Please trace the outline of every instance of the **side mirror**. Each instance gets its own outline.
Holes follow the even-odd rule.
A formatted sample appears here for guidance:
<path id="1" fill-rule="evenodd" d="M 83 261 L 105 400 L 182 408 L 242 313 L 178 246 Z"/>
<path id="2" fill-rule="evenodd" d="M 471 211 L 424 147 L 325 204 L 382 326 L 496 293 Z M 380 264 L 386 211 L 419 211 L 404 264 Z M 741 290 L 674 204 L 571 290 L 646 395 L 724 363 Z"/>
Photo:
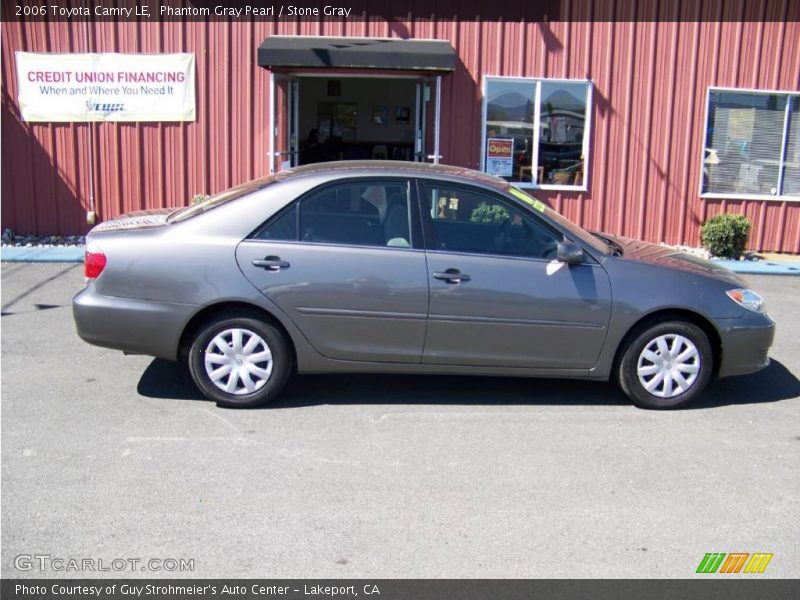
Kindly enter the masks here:
<path id="1" fill-rule="evenodd" d="M 584 262 L 585 258 L 584 252 L 580 246 L 573 242 L 564 240 L 557 245 L 557 254 L 556 258 L 560 262 L 568 264 L 579 264 Z"/>

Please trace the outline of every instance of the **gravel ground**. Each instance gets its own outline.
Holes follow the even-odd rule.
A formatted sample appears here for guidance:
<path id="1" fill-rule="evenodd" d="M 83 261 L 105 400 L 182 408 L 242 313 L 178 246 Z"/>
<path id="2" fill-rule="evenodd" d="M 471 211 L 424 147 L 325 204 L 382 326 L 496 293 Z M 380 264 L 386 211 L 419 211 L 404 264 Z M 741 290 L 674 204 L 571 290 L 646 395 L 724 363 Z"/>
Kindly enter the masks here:
<path id="1" fill-rule="evenodd" d="M 77 246 L 85 244 L 85 236 L 80 235 L 64 236 L 51 235 L 43 236 L 14 234 L 11 230 L 7 229 L 0 236 L 0 242 L 3 247 L 54 247 Z"/>

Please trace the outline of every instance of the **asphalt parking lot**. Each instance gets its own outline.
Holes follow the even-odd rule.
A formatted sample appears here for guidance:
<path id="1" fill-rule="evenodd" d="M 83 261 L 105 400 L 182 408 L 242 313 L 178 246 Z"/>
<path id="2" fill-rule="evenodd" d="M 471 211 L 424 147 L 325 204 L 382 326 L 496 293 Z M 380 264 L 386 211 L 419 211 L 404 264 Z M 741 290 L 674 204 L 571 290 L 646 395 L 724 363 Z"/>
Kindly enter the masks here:
<path id="1" fill-rule="evenodd" d="M 88 346 L 75 335 L 69 300 L 84 285 L 81 265 L 2 265 L 2 577 L 151 576 L 242 577 L 515 577 L 691 577 L 706 552 L 772 552 L 774 556 L 763 577 L 797 577 L 800 554 L 800 277 L 749 277 L 752 286 L 764 294 L 778 326 L 772 366 L 760 374 L 716 382 L 700 403 L 684 411 L 654 412 L 635 409 L 612 385 L 574 382 L 452 377 L 296 376 L 278 404 L 254 411 L 223 410 L 204 400 L 173 363 Z M 192 572 L 73 572 L 15 568 L 15 556 L 36 554 L 54 558 L 129 559 L 194 559 Z"/>

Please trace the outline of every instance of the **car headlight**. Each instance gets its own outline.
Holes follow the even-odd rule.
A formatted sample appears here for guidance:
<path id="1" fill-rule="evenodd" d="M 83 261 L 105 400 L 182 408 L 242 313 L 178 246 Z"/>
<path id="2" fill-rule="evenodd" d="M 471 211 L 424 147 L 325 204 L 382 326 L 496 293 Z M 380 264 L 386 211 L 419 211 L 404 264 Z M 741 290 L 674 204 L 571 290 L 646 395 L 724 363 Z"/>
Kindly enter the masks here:
<path id="1" fill-rule="evenodd" d="M 754 291 L 749 289 L 733 289 L 726 292 L 727 296 L 744 308 L 753 312 L 762 313 L 764 312 L 764 298 Z"/>

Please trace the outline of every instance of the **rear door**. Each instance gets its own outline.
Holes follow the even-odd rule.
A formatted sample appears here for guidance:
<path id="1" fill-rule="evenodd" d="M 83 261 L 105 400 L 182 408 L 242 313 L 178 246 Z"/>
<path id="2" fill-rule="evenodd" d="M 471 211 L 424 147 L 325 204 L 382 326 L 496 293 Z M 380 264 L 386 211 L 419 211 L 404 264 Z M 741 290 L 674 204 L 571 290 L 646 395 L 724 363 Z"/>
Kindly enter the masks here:
<path id="1" fill-rule="evenodd" d="M 314 347 L 325 357 L 343 360 L 420 363 L 425 336 L 428 296 L 427 268 L 416 209 L 412 220 L 410 184 L 408 180 L 369 178 L 332 183 L 316 188 L 270 220 L 237 248 L 237 260 L 245 276 L 265 295 L 289 315 Z"/>
<path id="2" fill-rule="evenodd" d="M 523 210 L 500 195 L 475 187 L 427 181 L 420 183 L 421 214 L 426 235 L 430 291 L 429 322 L 422 363 L 460 365 L 588 369 L 594 365 L 602 348 L 611 312 L 611 293 L 609 279 L 604 269 L 590 258 L 583 264 L 570 266 L 555 261 L 556 245 L 564 238 L 558 230 L 529 211 Z"/>

